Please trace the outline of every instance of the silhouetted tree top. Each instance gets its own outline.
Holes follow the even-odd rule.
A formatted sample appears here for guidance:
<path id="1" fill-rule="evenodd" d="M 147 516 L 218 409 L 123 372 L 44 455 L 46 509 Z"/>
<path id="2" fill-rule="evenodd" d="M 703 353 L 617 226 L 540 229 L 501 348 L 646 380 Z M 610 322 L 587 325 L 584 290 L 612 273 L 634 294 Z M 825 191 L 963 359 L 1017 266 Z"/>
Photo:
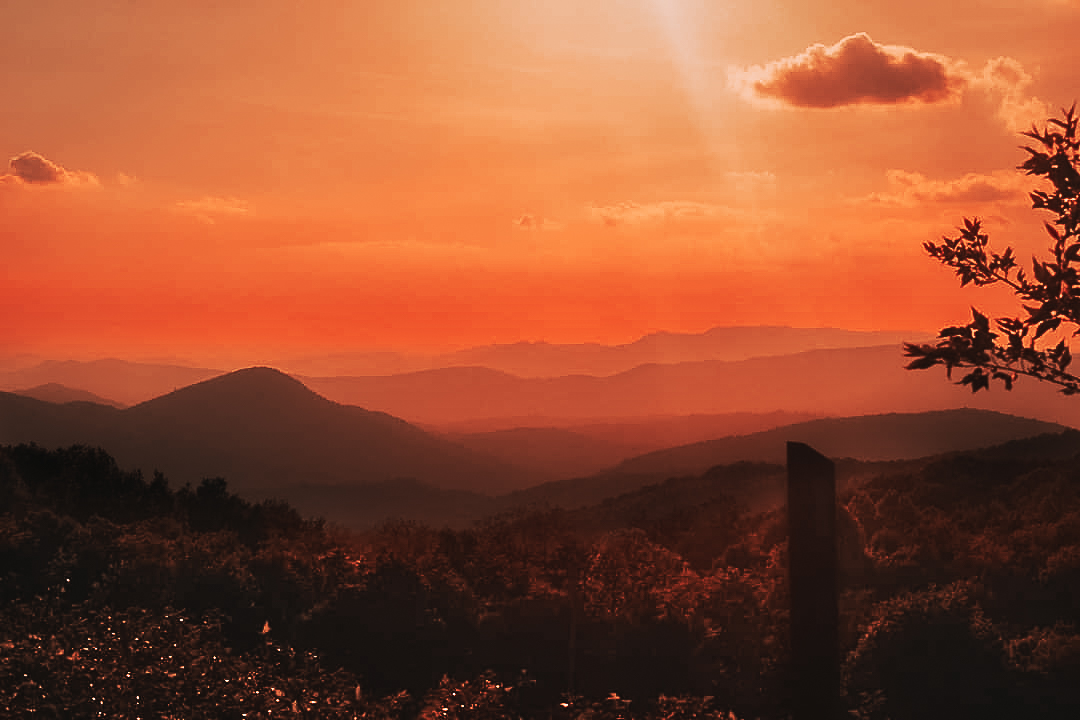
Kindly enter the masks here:
<path id="1" fill-rule="evenodd" d="M 1012 289 L 1024 312 L 1018 316 L 994 318 L 992 329 L 990 319 L 973 307 L 970 324 L 943 328 L 935 344 L 904 344 L 905 356 L 912 358 L 907 369 L 926 369 L 942 364 L 951 378 L 953 368 L 971 369 L 957 383 L 970 386 L 973 392 L 989 388 L 991 380 L 1000 380 L 1009 391 L 1020 375 L 1057 385 L 1065 395 L 1080 393 L 1080 376 L 1068 372 L 1072 359 L 1068 339 L 1080 335 L 1080 267 L 1080 142 L 1077 138 L 1076 104 L 1061 113 L 1061 119 L 1051 118 L 1041 131 L 1035 127 L 1021 134 L 1036 141 L 1022 148 L 1030 155 L 1017 169 L 1049 180 L 1053 191 L 1037 190 L 1030 193 L 1033 209 L 1050 210 L 1055 216 L 1052 222 L 1043 223 L 1053 242 L 1048 260 L 1033 257 L 1030 275 L 1018 266 L 1011 246 L 1000 253 L 991 250 L 979 218 L 965 219 L 957 237 L 944 237 L 941 244 L 930 242 L 923 244 L 929 255 L 955 270 L 962 286 L 1003 284 Z"/>

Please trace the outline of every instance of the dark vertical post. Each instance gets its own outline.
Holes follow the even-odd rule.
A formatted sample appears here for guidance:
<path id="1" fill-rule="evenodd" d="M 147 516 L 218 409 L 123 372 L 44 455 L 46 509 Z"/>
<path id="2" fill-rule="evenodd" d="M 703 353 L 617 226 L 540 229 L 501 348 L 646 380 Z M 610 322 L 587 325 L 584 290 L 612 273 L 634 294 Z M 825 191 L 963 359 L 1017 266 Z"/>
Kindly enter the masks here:
<path id="1" fill-rule="evenodd" d="M 839 717 L 839 633 L 835 466 L 830 460 L 803 443 L 787 442 L 788 487 L 787 498 L 789 530 L 789 578 L 791 602 L 791 644 L 793 669 L 793 720 L 833 720 Z"/>
<path id="2" fill-rule="evenodd" d="M 576 647 L 577 642 L 579 607 L 581 603 L 581 595 L 580 591 L 581 573 L 580 567 L 576 557 L 571 562 L 569 573 L 570 577 L 569 596 L 570 610 L 567 667 L 567 694 L 573 696 L 575 688 L 575 669 L 577 651 Z"/>

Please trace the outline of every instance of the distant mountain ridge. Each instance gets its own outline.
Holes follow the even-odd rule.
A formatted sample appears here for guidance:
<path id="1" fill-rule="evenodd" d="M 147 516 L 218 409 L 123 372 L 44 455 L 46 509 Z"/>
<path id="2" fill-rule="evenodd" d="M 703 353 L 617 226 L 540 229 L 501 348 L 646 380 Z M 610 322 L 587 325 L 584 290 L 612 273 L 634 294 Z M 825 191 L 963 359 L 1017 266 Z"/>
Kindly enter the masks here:
<path id="1" fill-rule="evenodd" d="M 644 365 L 708 361 L 735 361 L 767 356 L 786 355 L 820 349 L 848 348 L 900 343 L 920 334 L 908 332 L 860 331 L 831 328 L 796 328 L 788 326 L 735 326 L 713 328 L 701 333 L 654 332 L 629 343 L 614 345 L 585 344 L 575 345 L 525 342 L 472 348 L 441 356 L 441 366 L 481 366 L 528 378 L 548 378 L 572 375 L 611 376 Z"/>
<path id="2" fill-rule="evenodd" d="M 118 408 L 123 406 L 122 404 L 87 391 L 70 387 L 54 382 L 50 382 L 33 387 L 14 391 L 16 394 L 52 403 L 89 402 Z"/>
<path id="3" fill-rule="evenodd" d="M 482 346 L 436 355 L 419 355 L 396 352 L 341 353 L 276 363 L 294 376 L 330 380 L 343 376 L 388 376 L 456 368 L 479 367 L 520 378 L 541 379 L 578 375 L 603 377 L 625 372 L 642 365 L 710 361 L 732 361 L 802 352 L 815 349 L 861 347 L 922 339 L 919 332 L 859 331 L 830 328 L 795 328 L 784 326 L 716 327 L 701 333 L 654 332 L 626 344 L 602 345 L 597 343 L 563 344 L 528 342 Z M 12 360 L 9 369 L 0 369 L 0 390 L 12 391 L 53 382 L 115 400 L 124 405 L 133 405 L 226 372 L 220 369 L 154 362 L 137 362 L 115 359 L 85 361 L 49 360 L 30 365 Z M 349 398 L 335 396 L 331 399 L 352 402 Z"/>
<path id="4" fill-rule="evenodd" d="M 734 361 L 714 360 L 644 365 L 607 377 L 579 375 L 554 378 L 523 378 L 483 367 L 448 368 L 390 376 L 344 377 L 300 377 L 312 389 L 338 401 L 380 410 L 416 423 L 436 425 L 505 417 L 543 416 L 588 421 L 599 418 L 780 411 L 849 416 L 891 412 L 916 412 L 970 406 L 1080 427 L 1080 403 L 1038 383 L 1021 381 L 1018 391 L 1009 393 L 998 388 L 976 395 L 946 381 L 943 372 L 906 370 L 901 345 L 820 350 Z"/>
<path id="5" fill-rule="evenodd" d="M 337 376 L 394 375 L 457 367 L 482 367 L 523 378 L 551 378 L 572 375 L 610 376 L 646 364 L 664 364 L 710 360 L 731 361 L 776 355 L 784 355 L 818 349 L 861 347 L 927 339 L 922 332 L 862 331 L 831 328 L 797 328 L 786 326 L 721 326 L 699 333 L 655 332 L 624 344 L 523 342 L 479 346 L 442 354 L 424 356 L 393 352 L 346 353 L 296 360 L 284 364 L 298 374 L 312 376 Z"/>
<path id="6" fill-rule="evenodd" d="M 134 362 L 116 359 L 103 359 L 90 361 L 47 361 L 28 367 L 0 373 L 0 390 L 17 391 L 21 388 L 53 383 L 84 391 L 110 399 L 125 405 L 133 405 L 203 380 L 223 374 L 221 370 L 173 365 Z"/>

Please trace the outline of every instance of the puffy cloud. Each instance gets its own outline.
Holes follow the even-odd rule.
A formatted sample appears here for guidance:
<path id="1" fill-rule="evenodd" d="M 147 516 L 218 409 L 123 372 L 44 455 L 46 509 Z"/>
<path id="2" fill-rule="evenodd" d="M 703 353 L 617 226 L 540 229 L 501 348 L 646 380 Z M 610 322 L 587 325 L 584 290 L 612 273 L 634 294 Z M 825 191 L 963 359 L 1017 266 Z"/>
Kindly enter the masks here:
<path id="1" fill-rule="evenodd" d="M 81 186 L 99 186 L 100 184 L 96 176 L 91 173 L 67 170 L 58 164 L 33 151 L 26 151 L 9 160 L 9 172 L 0 176 L 0 182 L 7 184 L 56 185 Z"/>
<path id="2" fill-rule="evenodd" d="M 643 204 L 631 202 L 625 202 L 604 206 L 591 206 L 588 213 L 595 219 L 610 227 L 621 225 L 641 225 L 648 224 L 706 220 L 731 216 L 732 212 L 729 208 L 712 204 L 690 201 L 663 201 Z"/>
<path id="3" fill-rule="evenodd" d="M 729 81 L 734 88 L 752 99 L 764 98 L 803 108 L 828 108 L 860 104 L 892 105 L 915 102 L 932 103 L 950 100 L 966 85 L 966 77 L 958 65 L 943 56 L 917 51 L 907 47 L 877 44 L 866 33 L 856 33 L 831 46 L 815 44 L 796 56 L 781 59 L 764 65 L 729 69 Z"/>
<path id="4" fill-rule="evenodd" d="M 1031 178 L 1015 172 L 996 173 L 991 175 L 972 173 L 950 180 L 934 180 L 917 173 L 894 169 L 887 172 L 890 189 L 883 193 L 874 193 L 855 202 L 900 207 L 913 207 L 929 203 L 946 203 L 961 202 L 966 203 L 1021 202 L 1026 198 L 1031 186 Z"/>

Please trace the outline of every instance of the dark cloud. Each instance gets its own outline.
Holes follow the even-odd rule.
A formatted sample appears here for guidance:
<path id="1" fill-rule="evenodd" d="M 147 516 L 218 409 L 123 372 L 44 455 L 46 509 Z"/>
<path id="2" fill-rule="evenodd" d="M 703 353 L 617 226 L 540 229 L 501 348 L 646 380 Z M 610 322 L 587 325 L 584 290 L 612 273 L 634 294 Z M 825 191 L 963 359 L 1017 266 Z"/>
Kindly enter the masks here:
<path id="1" fill-rule="evenodd" d="M 63 182 L 66 177 L 66 172 L 63 168 L 34 152 L 23 152 L 10 160 L 9 167 L 12 175 L 26 182 L 43 184 Z"/>
<path id="2" fill-rule="evenodd" d="M 51 161 L 36 152 L 28 151 L 11 158 L 9 162 L 9 173 L 0 176 L 0 181 L 7 183 L 16 182 L 40 185 L 51 185 L 62 184 L 67 185 L 94 186 L 99 185 L 97 178 L 92 174 L 84 172 L 68 171 L 58 164 Z"/>
<path id="3" fill-rule="evenodd" d="M 775 99 L 797 107 L 826 108 L 858 104 L 876 104 L 887 105 L 912 102 L 932 103 L 948 100 L 967 83 L 967 78 L 946 58 L 928 53 L 921 53 L 909 48 L 876 44 L 865 32 L 846 37 L 831 47 L 815 44 L 799 55 L 752 68 L 733 71 L 731 80 L 743 91 L 761 98 Z"/>

